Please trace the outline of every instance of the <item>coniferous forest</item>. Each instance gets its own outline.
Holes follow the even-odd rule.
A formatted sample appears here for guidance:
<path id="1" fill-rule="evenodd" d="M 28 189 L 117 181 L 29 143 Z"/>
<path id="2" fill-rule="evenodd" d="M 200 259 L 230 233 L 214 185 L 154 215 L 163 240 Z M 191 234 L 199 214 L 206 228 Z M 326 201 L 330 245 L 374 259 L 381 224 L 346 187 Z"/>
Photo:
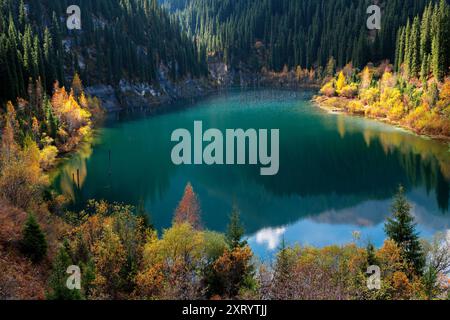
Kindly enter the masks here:
<path id="1" fill-rule="evenodd" d="M 170 227 L 159 230 L 143 200 L 137 204 L 94 199 L 74 205 L 87 180 L 86 164 L 69 172 L 70 196 L 54 187 L 64 162 L 73 157 L 89 158 L 109 115 L 132 112 L 127 106 L 163 113 L 171 110 L 173 104 L 231 89 L 273 88 L 293 91 L 316 90 L 311 103 L 332 114 L 373 118 L 394 126 L 405 128 L 417 138 L 427 136 L 433 144 L 424 139 L 411 145 L 411 154 L 394 153 L 404 141 L 380 134 L 381 144 L 371 143 L 371 132 L 365 128 L 364 140 L 369 150 L 380 149 L 375 161 L 386 159 L 387 172 L 406 170 L 412 178 L 411 187 L 421 186 L 425 195 L 437 197 L 444 219 L 448 213 L 450 170 L 450 156 L 441 149 L 447 148 L 450 135 L 450 3 L 444 0 L 25 0 L 0 0 L 0 300 L 203 300 L 450 300 L 450 230 L 421 238 L 414 206 L 404 185 L 411 181 L 402 178 L 381 195 L 370 188 L 369 201 L 389 200 L 390 208 L 380 224 L 384 237 L 380 246 L 361 242 L 356 231 L 353 242 L 320 246 L 280 242 L 270 261 L 264 261 L 253 250 L 246 230 L 244 209 L 233 201 L 224 231 L 211 231 L 207 226 L 200 196 L 207 182 L 196 184 L 183 180 L 184 192 L 170 213 Z M 380 7 L 382 16 L 380 29 L 368 30 L 366 9 L 374 4 Z M 70 30 L 66 24 L 70 4 L 81 7 L 81 29 Z M 382 280 L 375 290 L 368 285 L 367 269 L 372 266 L 380 267 Z M 81 270 L 80 288 L 67 286 L 67 269 L 74 266 Z M 101 166 L 111 178 L 111 149 L 107 149 Z M 359 190 L 344 200 L 346 207 L 357 207 L 354 202 L 365 190 Z M 347 135 L 356 140 L 339 119 L 337 124 L 341 140 Z M 293 196 L 297 181 L 282 181 L 288 187 L 285 195 Z M 352 162 L 353 152 L 339 171 L 358 166 Z M 329 158 L 339 161 L 346 156 L 333 149 Z M 315 181 L 303 196 L 314 195 L 319 184 Z M 333 198 L 345 194 L 347 190 L 332 187 Z M 169 187 L 156 181 L 158 197 Z M 261 183 L 265 193 L 272 188 L 271 179 Z M 320 194 L 314 200 L 322 204 L 328 201 Z M 137 192 L 145 188 L 133 180 Z M 366 174 L 362 168 L 358 173 L 364 181 Z M 440 170 L 433 170 L 436 161 Z"/>

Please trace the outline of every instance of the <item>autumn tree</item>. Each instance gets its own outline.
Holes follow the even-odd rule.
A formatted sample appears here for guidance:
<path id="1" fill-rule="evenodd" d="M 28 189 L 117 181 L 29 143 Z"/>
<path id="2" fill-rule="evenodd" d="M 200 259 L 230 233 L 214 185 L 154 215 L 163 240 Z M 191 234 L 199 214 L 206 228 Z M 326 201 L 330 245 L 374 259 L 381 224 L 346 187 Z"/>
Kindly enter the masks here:
<path id="1" fill-rule="evenodd" d="M 39 262 L 46 256 L 47 252 L 47 243 L 46 238 L 35 218 L 34 214 L 29 214 L 24 226 L 23 233 L 23 237 L 21 243 L 23 252 L 34 262 Z"/>
<path id="2" fill-rule="evenodd" d="M 137 290 L 148 298 L 152 295 L 167 299 L 199 299 L 202 295 L 202 287 L 201 278 L 198 276 L 206 261 L 205 256 L 205 241 L 204 232 L 196 229 L 188 222 L 174 224 L 171 229 L 165 230 L 161 239 L 157 238 L 155 233 L 151 233 L 145 246 L 144 251 L 143 263 L 144 269 L 137 276 Z"/>
<path id="3" fill-rule="evenodd" d="M 394 200 L 392 208 L 392 217 L 388 218 L 385 224 L 385 231 L 388 237 L 397 243 L 401 249 L 405 259 L 411 266 L 417 274 L 421 274 L 424 266 L 424 258 L 422 249 L 416 229 L 416 225 L 414 221 L 414 217 L 410 214 L 411 207 L 406 198 L 404 192 L 404 188 L 400 186 Z"/>
<path id="4" fill-rule="evenodd" d="M 0 195 L 9 201 L 14 205 L 21 208 L 26 209 L 34 202 L 38 202 L 43 189 L 48 183 L 48 179 L 42 172 L 40 165 L 40 152 L 38 146 L 28 135 L 24 140 L 24 146 L 23 150 L 18 150 L 14 156 L 10 156 L 8 161 L 3 161 L 1 166 L 0 179 Z"/>
<path id="5" fill-rule="evenodd" d="M 247 246 L 242 247 L 237 247 L 231 250 L 225 250 L 224 254 L 216 260 L 213 267 L 217 281 L 221 285 L 217 287 L 217 295 L 227 298 L 237 298 L 242 290 L 251 290 L 254 285 L 253 272 L 254 274 L 254 267 L 251 261 L 253 256 L 251 249 Z"/>
<path id="6" fill-rule="evenodd" d="M 336 83 L 336 92 L 340 95 L 342 90 L 346 84 L 346 78 L 343 71 L 341 71 L 338 76 L 338 79 Z"/>
<path id="7" fill-rule="evenodd" d="M 75 96 L 77 98 L 81 97 L 82 94 L 84 94 L 84 90 L 81 79 L 80 78 L 77 72 L 74 75 L 72 82 L 71 89 L 72 89 Z"/>
<path id="8" fill-rule="evenodd" d="M 184 223 L 185 222 L 190 223 L 193 227 L 197 229 L 201 229 L 201 217 L 200 219 L 201 211 L 200 204 L 198 198 L 193 189 L 192 184 L 188 183 L 185 189 L 184 194 L 175 211 L 173 220 L 174 224 Z"/>
<path id="9" fill-rule="evenodd" d="M 93 249 L 93 258 L 94 258 L 96 274 L 94 283 L 97 296 L 113 299 L 118 299 L 122 280 L 120 274 L 121 271 L 126 261 L 126 252 L 124 247 L 120 240 L 119 236 L 114 232 L 111 225 L 106 225 L 103 230 L 102 238 L 95 243 Z"/>
<path id="10" fill-rule="evenodd" d="M 17 121 L 16 118 L 16 113 L 14 107 L 11 102 L 8 102 L 6 109 L 7 111 L 5 117 L 5 126 L 4 126 L 1 138 L 1 143 L 0 166 L 2 162 L 7 162 L 11 160 L 18 150 L 18 146 L 15 140 L 15 130 Z"/>

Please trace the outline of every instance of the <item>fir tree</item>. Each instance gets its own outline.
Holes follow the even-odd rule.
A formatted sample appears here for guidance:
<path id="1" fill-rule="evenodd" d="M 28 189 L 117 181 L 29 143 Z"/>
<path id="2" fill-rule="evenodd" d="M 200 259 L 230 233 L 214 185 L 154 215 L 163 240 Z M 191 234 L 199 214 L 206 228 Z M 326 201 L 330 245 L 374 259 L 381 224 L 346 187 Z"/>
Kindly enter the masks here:
<path id="1" fill-rule="evenodd" d="M 411 207 L 406 198 L 404 192 L 404 188 L 400 186 L 394 200 L 392 208 L 392 217 L 388 218 L 385 224 L 385 231 L 388 237 L 397 243 L 397 244 L 402 250 L 404 258 L 414 269 L 417 274 L 421 274 L 425 263 L 422 249 L 413 216 L 410 214 Z"/>
<path id="2" fill-rule="evenodd" d="M 46 256 L 47 250 L 47 242 L 45 236 L 36 220 L 35 216 L 33 214 L 29 214 L 27 219 L 23 230 L 22 247 L 24 253 L 34 262 L 39 262 Z"/>
<path id="3" fill-rule="evenodd" d="M 244 237 L 245 230 L 240 220 L 240 213 L 238 208 L 234 204 L 232 212 L 230 216 L 230 221 L 227 228 L 226 238 L 229 245 L 231 249 L 237 248 L 238 247 L 242 247 L 246 246 L 247 242 L 242 240 L 243 235 Z"/>

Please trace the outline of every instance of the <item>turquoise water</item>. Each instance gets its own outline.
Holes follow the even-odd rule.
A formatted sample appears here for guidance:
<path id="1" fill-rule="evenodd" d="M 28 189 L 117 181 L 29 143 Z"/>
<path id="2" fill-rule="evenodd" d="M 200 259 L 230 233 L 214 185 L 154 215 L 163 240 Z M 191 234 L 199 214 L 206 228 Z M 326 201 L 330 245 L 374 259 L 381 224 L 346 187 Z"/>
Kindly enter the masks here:
<path id="1" fill-rule="evenodd" d="M 173 213 L 187 183 L 191 182 L 201 201 L 203 224 L 210 229 L 224 232 L 233 203 L 239 206 L 249 241 L 253 249 L 262 257 L 270 255 L 279 245 L 281 238 L 290 244 L 298 243 L 321 246 L 351 242 L 353 230 L 361 232 L 361 243 L 370 240 L 380 246 L 384 240 L 383 223 L 389 212 L 392 196 L 400 183 L 405 186 L 422 236 L 427 237 L 436 232 L 450 230 L 449 196 L 450 174 L 450 154 L 448 144 L 425 139 L 391 126 L 367 119 L 326 113 L 315 107 L 309 102 L 313 93 L 308 91 L 300 92 L 268 90 L 231 91 L 194 103 L 165 108 L 173 111 L 144 116 L 140 115 L 119 115 L 107 121 L 99 133 L 93 146 L 86 145 L 62 165 L 54 182 L 55 187 L 73 200 L 76 206 L 80 206 L 90 199 L 103 199 L 137 205 L 143 202 L 156 227 L 161 230 L 170 226 Z M 171 160 L 171 151 L 175 143 L 170 142 L 171 134 L 177 128 L 188 128 L 192 133 L 195 120 L 202 120 L 204 128 L 232 129 L 236 128 L 280 129 L 280 168 L 277 176 L 260 176 L 260 166 L 208 166 L 204 165 L 174 166 Z M 73 184 L 73 175 L 80 171 L 80 189 Z"/>

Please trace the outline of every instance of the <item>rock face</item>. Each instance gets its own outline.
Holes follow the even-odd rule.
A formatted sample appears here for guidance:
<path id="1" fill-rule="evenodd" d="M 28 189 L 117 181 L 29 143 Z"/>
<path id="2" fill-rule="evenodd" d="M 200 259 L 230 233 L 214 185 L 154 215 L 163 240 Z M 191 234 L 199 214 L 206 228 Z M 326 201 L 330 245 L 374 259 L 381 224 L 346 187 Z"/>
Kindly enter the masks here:
<path id="1" fill-rule="evenodd" d="M 169 104 L 180 99 L 187 99 L 204 96 L 213 92 L 215 88 L 208 79 L 199 79 L 187 78 L 181 81 L 175 82 L 171 81 L 167 75 L 168 71 L 166 67 L 161 65 L 158 72 L 158 84 L 154 84 L 138 82 L 132 82 L 122 79 L 116 88 L 110 85 L 97 85 L 85 88 L 87 93 L 100 99 L 107 112 L 114 112 L 122 109 L 145 108 L 149 108 L 156 107 L 162 104 Z"/>
<path id="2" fill-rule="evenodd" d="M 300 81 L 293 71 L 285 73 L 261 72 L 255 72 L 247 65 L 240 63 L 236 68 L 232 68 L 225 63 L 219 53 L 208 57 L 209 78 L 197 78 L 187 77 L 180 81 L 174 82 L 169 78 L 167 67 L 161 64 L 158 69 L 158 78 L 156 83 L 132 82 L 122 79 L 116 87 L 109 85 L 97 85 L 86 88 L 87 93 L 100 99 L 108 112 L 114 112 L 123 109 L 134 109 L 155 108 L 164 104 L 169 104 L 181 99 L 191 99 L 208 95 L 220 89 L 230 88 L 234 86 L 244 88 L 253 87 L 295 88 L 313 86 L 315 81 Z"/>
<path id="3" fill-rule="evenodd" d="M 121 105 L 118 100 L 115 91 L 113 87 L 109 85 L 95 85 L 97 86 L 87 87 L 86 91 L 89 95 L 94 96 L 100 99 L 104 108 L 109 112 L 117 111 L 121 109 Z"/>

